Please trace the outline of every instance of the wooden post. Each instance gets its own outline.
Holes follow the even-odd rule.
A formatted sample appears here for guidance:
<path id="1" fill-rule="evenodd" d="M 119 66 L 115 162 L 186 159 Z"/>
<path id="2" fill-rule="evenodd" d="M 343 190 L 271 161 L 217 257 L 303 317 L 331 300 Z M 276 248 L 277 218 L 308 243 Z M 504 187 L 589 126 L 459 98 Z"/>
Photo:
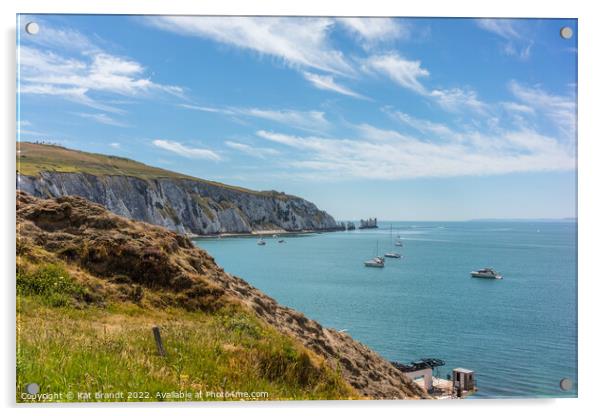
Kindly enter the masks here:
<path id="1" fill-rule="evenodd" d="M 166 354 L 161 338 L 160 332 L 160 328 L 158 326 L 154 326 L 152 329 L 157 349 L 159 355 L 161 356 L 165 356 Z"/>

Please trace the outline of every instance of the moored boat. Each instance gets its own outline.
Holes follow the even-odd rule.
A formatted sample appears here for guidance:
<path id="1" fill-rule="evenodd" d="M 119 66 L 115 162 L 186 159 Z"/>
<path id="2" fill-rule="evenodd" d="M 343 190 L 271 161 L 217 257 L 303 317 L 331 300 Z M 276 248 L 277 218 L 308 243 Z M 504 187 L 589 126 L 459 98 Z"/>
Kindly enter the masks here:
<path id="1" fill-rule="evenodd" d="M 372 259 L 365 261 L 364 264 L 367 267 L 383 268 L 385 263 L 384 264 L 384 260 L 380 257 L 376 257 Z"/>
<path id="2" fill-rule="evenodd" d="M 502 279 L 503 277 L 497 272 L 494 269 L 490 268 L 485 268 L 475 271 L 471 271 L 471 276 L 475 278 L 494 279 Z"/>

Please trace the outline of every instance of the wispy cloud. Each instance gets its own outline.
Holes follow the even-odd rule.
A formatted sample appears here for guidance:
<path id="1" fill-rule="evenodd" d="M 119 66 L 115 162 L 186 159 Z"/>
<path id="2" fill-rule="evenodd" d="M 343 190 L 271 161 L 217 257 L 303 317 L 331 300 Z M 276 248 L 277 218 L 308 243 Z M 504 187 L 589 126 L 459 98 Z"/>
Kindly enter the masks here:
<path id="1" fill-rule="evenodd" d="M 350 89 L 339 84 L 335 81 L 333 76 L 327 75 L 321 75 L 304 71 L 303 75 L 312 85 L 319 89 L 333 91 L 345 95 L 357 98 L 365 99 L 366 97 Z"/>
<path id="2" fill-rule="evenodd" d="M 467 110 L 483 115 L 487 113 L 488 105 L 479 99 L 476 91 L 469 88 L 456 88 L 444 89 L 435 89 L 430 92 L 430 97 L 442 108 L 447 111 L 455 113 L 461 113 Z"/>
<path id="3" fill-rule="evenodd" d="M 27 120 L 18 120 L 16 124 L 16 128 L 17 132 L 18 135 L 37 136 L 46 136 L 47 134 L 39 131 L 31 130 L 32 126 L 33 128 L 33 123 Z"/>
<path id="4" fill-rule="evenodd" d="M 65 51 L 70 51 L 92 53 L 96 53 L 101 51 L 99 47 L 86 36 L 78 31 L 70 28 L 62 27 L 55 27 L 47 21 L 38 18 L 34 19 L 41 29 L 37 36 L 28 36 L 27 41 L 42 47 L 47 48 L 59 49 Z M 22 34 L 26 25 L 31 19 L 21 19 L 21 28 Z"/>
<path id="5" fill-rule="evenodd" d="M 485 30 L 495 34 L 505 40 L 505 42 L 502 47 L 502 52 L 507 55 L 515 56 L 522 59 L 526 59 L 530 57 L 531 50 L 534 44 L 533 40 L 528 38 L 523 32 L 518 20 L 504 19 L 477 19 L 476 22 L 479 27 Z"/>
<path id="6" fill-rule="evenodd" d="M 420 132 L 424 134 L 432 134 L 439 137 L 444 136 L 456 136 L 456 133 L 450 129 L 447 125 L 420 118 L 417 118 L 401 111 L 395 111 L 389 108 L 383 108 L 383 111 L 395 120 Z"/>
<path id="7" fill-rule="evenodd" d="M 429 71 L 422 67 L 420 61 L 414 60 L 407 60 L 394 53 L 387 53 L 389 54 L 375 55 L 371 56 L 365 60 L 363 66 L 366 71 L 384 74 L 397 84 L 420 94 L 427 94 L 427 91 L 419 79 L 429 77 Z"/>
<path id="8" fill-rule="evenodd" d="M 289 168 L 299 170 L 298 174 L 307 176 L 317 180 L 373 179 L 390 180 L 406 178 L 504 174 L 518 172 L 569 170 L 574 168 L 574 157 L 570 150 L 551 137 L 541 135 L 531 130 L 508 131 L 499 135 L 485 136 L 475 132 L 463 142 L 452 140 L 431 141 L 401 134 L 392 130 L 385 130 L 372 126 L 371 131 L 364 125 L 366 137 L 333 139 L 314 136 L 296 136 L 263 130 L 256 132 L 258 136 L 271 142 L 292 148 L 298 157 L 289 159 Z"/>
<path id="9" fill-rule="evenodd" d="M 121 148 L 121 144 L 117 142 L 111 142 L 113 143 L 109 143 L 109 146 L 115 149 L 119 149 Z"/>
<path id="10" fill-rule="evenodd" d="M 119 127 L 129 127 L 129 125 L 125 123 L 119 121 L 106 114 L 102 113 L 74 113 L 83 118 L 89 119 L 97 122 L 103 124 Z"/>
<path id="11" fill-rule="evenodd" d="M 359 18 L 355 17 L 353 18 L 338 18 L 337 21 L 349 32 L 358 39 L 364 49 L 368 50 L 381 43 L 389 43 L 396 39 L 409 39 L 411 34 L 409 25 L 405 22 L 399 19 L 389 18 L 373 18 L 365 17 Z"/>
<path id="12" fill-rule="evenodd" d="M 222 114 L 228 116 L 243 116 L 262 119 L 272 121 L 305 130 L 314 131 L 322 131 L 330 128 L 330 123 L 326 118 L 324 112 L 313 110 L 308 111 L 294 110 L 277 110 L 271 109 L 249 108 L 231 107 L 221 108 L 183 104 L 178 105 L 183 108 L 205 112 Z"/>
<path id="13" fill-rule="evenodd" d="M 534 114 L 534 110 L 531 106 L 514 102 L 503 102 L 502 101 L 501 106 L 508 111 L 529 114 Z"/>
<path id="14" fill-rule="evenodd" d="M 332 19 L 320 18 L 254 17 L 205 17 L 183 16 L 147 16 L 146 21 L 158 28 L 183 35 L 200 37 L 213 40 L 220 43 L 272 57 L 292 67 L 299 68 L 315 69 L 328 72 L 348 75 L 355 72 L 353 68 L 344 57 L 343 53 L 330 46 L 328 35 L 335 23 Z"/>
<path id="15" fill-rule="evenodd" d="M 275 149 L 271 148 L 261 147 L 252 146 L 247 144 L 238 142 L 226 141 L 225 143 L 227 147 L 241 152 L 254 157 L 264 159 L 271 156 L 276 156 L 281 153 Z"/>
<path id="16" fill-rule="evenodd" d="M 157 139 L 152 141 L 152 144 L 157 147 L 176 154 L 183 157 L 193 159 L 203 159 L 217 161 L 221 160 L 221 156 L 212 150 L 204 148 L 190 147 L 175 141 Z"/>
<path id="17" fill-rule="evenodd" d="M 159 84 L 151 80 L 146 74 L 146 69 L 138 62 L 129 58 L 110 54 L 95 46 L 87 37 L 76 31 L 69 29 L 60 29 L 44 24 L 44 36 L 27 38 L 30 45 L 22 44 L 18 49 L 19 69 L 19 85 L 20 93 L 53 96 L 60 97 L 90 107 L 110 112 L 122 112 L 119 108 L 95 98 L 96 94 L 111 94 L 128 97 L 144 97 L 154 93 L 165 93 L 182 97 L 183 90 L 180 86 Z M 65 51 L 72 51 L 70 56 L 64 55 Z M 46 39 L 52 34 L 57 36 L 53 39 Z M 37 40 L 42 37 L 47 40 Z"/>
<path id="18" fill-rule="evenodd" d="M 575 97 L 555 95 L 548 92 L 537 86 L 527 86 L 516 81 L 512 80 L 509 84 L 510 90 L 523 105 L 533 109 L 545 117 L 562 132 L 564 136 L 570 139 L 574 139 L 576 130 L 576 102 Z"/>
<path id="19" fill-rule="evenodd" d="M 485 18 L 483 19 L 477 19 L 476 22 L 479 27 L 486 30 L 491 32 L 505 39 L 520 39 L 521 36 L 518 30 L 514 21 L 506 19 L 497 19 Z"/>

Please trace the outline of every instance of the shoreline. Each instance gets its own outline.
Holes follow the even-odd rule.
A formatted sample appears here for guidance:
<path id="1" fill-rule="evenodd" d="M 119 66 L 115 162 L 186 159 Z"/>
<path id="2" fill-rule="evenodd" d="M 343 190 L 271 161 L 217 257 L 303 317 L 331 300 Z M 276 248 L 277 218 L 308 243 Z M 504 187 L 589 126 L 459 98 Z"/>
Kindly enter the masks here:
<path id="1" fill-rule="evenodd" d="M 318 234 L 330 232 L 345 231 L 343 230 L 335 229 L 313 230 L 301 230 L 289 231 L 279 229 L 281 230 L 257 230 L 250 232 L 233 233 L 231 232 L 199 235 L 195 234 L 186 234 L 186 236 L 192 239 L 211 239 L 218 238 L 241 237 L 262 237 L 275 235 L 279 237 L 282 236 Z"/>

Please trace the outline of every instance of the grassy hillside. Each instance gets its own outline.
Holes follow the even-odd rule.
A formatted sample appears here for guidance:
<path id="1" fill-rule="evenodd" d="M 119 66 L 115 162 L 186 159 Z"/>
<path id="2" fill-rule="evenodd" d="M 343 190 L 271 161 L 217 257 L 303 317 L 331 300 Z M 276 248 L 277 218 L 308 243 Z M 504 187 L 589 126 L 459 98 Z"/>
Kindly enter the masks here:
<path id="1" fill-rule="evenodd" d="M 320 359 L 289 338 L 270 328 L 242 309 L 232 306 L 210 313 L 172 308 L 161 309 L 103 298 L 102 304 L 81 302 L 77 296 L 66 296 L 64 292 L 36 292 L 23 283 L 40 275 L 64 281 L 71 278 L 66 268 L 46 265 L 36 268 L 25 266 L 21 258 L 18 312 L 17 401 L 28 401 L 20 396 L 28 383 L 35 382 L 41 386 L 40 393 L 63 393 L 63 397 L 50 401 L 169 401 L 182 399 L 163 395 L 171 392 L 190 391 L 189 401 L 236 400 L 345 399 L 357 396 L 343 379 Z M 155 325 L 159 325 L 167 354 L 164 358 L 157 353 L 151 329 Z M 105 397 L 92 395 L 88 398 L 69 396 L 69 392 L 105 392 Z M 88 290 L 86 283 L 70 283 L 79 287 L 77 292 Z M 242 392 L 229 398 L 225 392 Z"/>
<path id="2" fill-rule="evenodd" d="M 194 247 L 189 240 L 161 228 L 128 220 L 109 213 L 103 208 L 80 198 L 69 197 L 58 200 L 40 200 L 18 192 L 17 211 L 17 402 L 29 401 L 22 395 L 29 383 L 40 384 L 40 393 L 62 393 L 61 397 L 53 397 L 51 401 L 142 401 L 181 400 L 164 394 L 183 391 L 193 394 L 188 400 L 254 400 L 240 395 L 258 393 L 261 400 L 320 399 L 345 399 L 358 397 L 338 369 L 291 337 L 258 318 L 255 312 L 216 284 L 215 278 L 228 278 L 206 253 Z M 157 352 L 152 332 L 154 325 L 160 326 L 167 355 L 161 357 Z M 76 392 L 107 393 L 103 396 L 77 397 Z"/>
<path id="3" fill-rule="evenodd" d="M 205 180 L 148 165 L 126 158 L 74 150 L 55 145 L 22 142 L 17 144 L 17 157 L 16 164 L 18 173 L 29 176 L 36 176 L 45 171 L 51 172 L 84 173 L 100 176 L 105 175 L 120 175 L 137 177 L 143 179 L 171 178 L 176 179 L 186 179 L 204 182 L 217 186 L 238 191 L 275 196 L 280 196 L 284 194 L 272 191 L 260 192 L 212 181 Z"/>

